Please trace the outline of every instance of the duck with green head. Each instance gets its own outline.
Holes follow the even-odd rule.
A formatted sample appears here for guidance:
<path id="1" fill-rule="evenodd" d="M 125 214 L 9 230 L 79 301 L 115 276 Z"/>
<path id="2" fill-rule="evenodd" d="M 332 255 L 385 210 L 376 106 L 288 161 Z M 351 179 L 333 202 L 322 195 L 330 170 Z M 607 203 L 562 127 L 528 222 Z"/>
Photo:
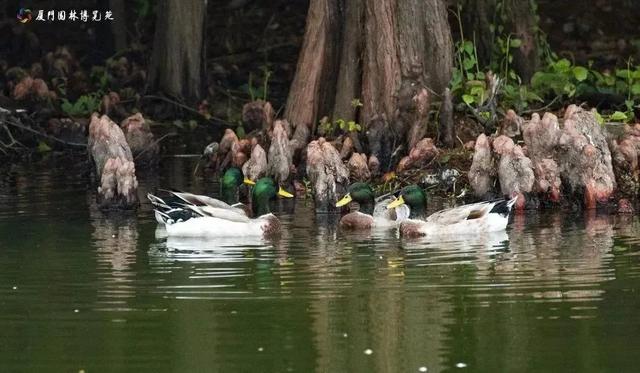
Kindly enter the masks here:
<path id="1" fill-rule="evenodd" d="M 252 210 L 256 218 L 251 219 L 237 209 L 228 205 L 225 207 L 206 199 L 184 197 L 203 197 L 184 193 L 171 193 L 181 199 L 182 203 L 169 206 L 169 210 L 156 206 L 156 215 L 165 224 L 168 236 L 179 237 L 211 237 L 269 236 L 280 232 L 281 226 L 279 219 L 270 212 L 269 203 L 279 196 L 292 199 L 293 195 L 277 185 L 271 177 L 260 178 L 255 184 L 252 193 Z M 150 199 L 154 198 L 160 200 L 159 198 L 151 195 Z"/>
<path id="2" fill-rule="evenodd" d="M 349 204 L 352 202 L 357 202 L 360 210 L 349 213 L 342 217 L 339 224 L 342 228 L 358 230 L 361 229 L 368 229 L 376 227 L 395 227 L 402 220 L 409 216 L 409 207 L 407 206 L 394 209 L 387 209 L 387 205 L 393 201 L 392 199 L 386 199 L 376 203 L 375 194 L 369 183 L 357 182 L 350 185 L 346 194 L 336 203 L 336 207 L 341 207 Z"/>
<path id="3" fill-rule="evenodd" d="M 241 186 L 245 183 L 249 185 L 256 184 L 252 182 L 250 183 L 252 184 L 246 183 L 241 170 L 235 167 L 231 167 L 225 171 L 224 175 L 220 179 L 220 193 L 221 199 L 225 202 L 229 204 L 234 204 L 239 202 L 239 191 Z"/>
<path id="4" fill-rule="evenodd" d="M 425 218 L 426 196 L 422 189 L 415 185 L 404 187 L 398 198 L 387 206 L 388 209 L 396 209 L 408 205 L 411 211 L 410 218 L 400 222 L 400 235 L 410 237 L 418 237 L 423 236 L 436 237 L 494 232 L 504 230 L 508 224 L 510 212 L 517 199 L 506 200 L 488 201 L 464 205 L 439 211 Z"/>
<path id="5" fill-rule="evenodd" d="M 387 209 L 390 209 L 405 205 L 409 207 L 410 211 L 409 218 L 412 219 L 423 217 L 426 213 L 427 199 L 426 193 L 418 186 L 414 184 L 404 187 L 401 191 L 397 199 L 387 205 Z"/>

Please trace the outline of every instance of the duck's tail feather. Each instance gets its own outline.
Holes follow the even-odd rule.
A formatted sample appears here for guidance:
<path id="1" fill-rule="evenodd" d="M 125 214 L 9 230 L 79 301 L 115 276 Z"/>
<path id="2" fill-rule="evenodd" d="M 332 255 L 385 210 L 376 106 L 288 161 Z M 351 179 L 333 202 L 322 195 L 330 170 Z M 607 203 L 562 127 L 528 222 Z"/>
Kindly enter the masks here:
<path id="1" fill-rule="evenodd" d="M 154 195 L 148 192 L 147 197 L 148 199 L 152 204 L 155 208 L 159 208 L 164 210 L 172 208 L 163 200 L 163 199 Z"/>
<path id="2" fill-rule="evenodd" d="M 508 217 L 510 213 L 512 208 L 515 204 L 517 200 L 517 196 L 509 200 L 502 200 L 496 203 L 495 204 L 492 208 L 489 213 L 493 213 L 498 214 L 505 217 Z"/>

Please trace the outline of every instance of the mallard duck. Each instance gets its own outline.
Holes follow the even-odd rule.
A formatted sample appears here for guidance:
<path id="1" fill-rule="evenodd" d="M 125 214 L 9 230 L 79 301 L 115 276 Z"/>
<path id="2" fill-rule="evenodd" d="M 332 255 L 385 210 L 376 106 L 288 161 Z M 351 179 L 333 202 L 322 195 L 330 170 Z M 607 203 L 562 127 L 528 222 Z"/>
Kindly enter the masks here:
<path id="1" fill-rule="evenodd" d="M 342 207 L 354 201 L 359 204 L 359 211 L 351 212 L 341 218 L 339 225 L 344 228 L 349 229 L 368 229 L 376 227 L 393 227 L 397 226 L 399 222 L 409 217 L 410 209 L 407 205 L 400 205 L 395 209 L 388 209 L 387 206 L 394 200 L 391 198 L 385 199 L 376 203 L 373 190 L 368 183 L 361 182 L 357 182 L 350 185 L 348 189 L 348 193 L 336 203 L 336 207 Z"/>
<path id="2" fill-rule="evenodd" d="M 243 172 L 239 168 L 235 167 L 231 167 L 225 171 L 224 175 L 220 178 L 220 193 L 221 199 L 225 202 L 229 204 L 237 204 L 239 200 L 239 190 L 240 186 L 244 184 L 251 185 L 255 185 L 255 182 L 247 178 L 243 177 Z"/>
<path id="3" fill-rule="evenodd" d="M 172 192 L 172 195 L 183 201 L 179 203 L 167 203 L 154 195 L 149 195 L 149 200 L 161 200 L 165 206 L 156 207 L 156 216 L 160 218 L 165 225 L 168 237 L 215 237 L 266 236 L 275 234 L 280 232 L 281 226 L 280 222 L 276 216 L 270 213 L 269 202 L 278 196 L 289 198 L 294 196 L 278 186 L 272 178 L 266 177 L 260 179 L 256 182 L 252 192 L 252 210 L 256 218 L 252 219 L 245 215 L 244 211 L 212 198 L 185 193 Z"/>
<path id="4" fill-rule="evenodd" d="M 238 212 L 244 212 L 248 217 L 250 212 L 245 204 L 239 203 L 239 188 L 243 183 L 249 185 L 255 185 L 255 182 L 243 177 L 242 173 L 239 168 L 232 167 L 227 170 L 220 180 L 220 193 L 222 201 L 205 195 L 198 195 L 190 193 L 184 193 L 176 191 L 169 191 L 170 196 L 164 199 L 148 193 L 147 197 L 153 205 L 156 211 L 155 213 L 156 221 L 160 224 L 164 224 L 165 218 L 158 214 L 161 212 L 175 214 L 178 220 L 184 212 L 182 204 L 187 203 L 198 205 L 207 205 L 222 208 L 234 208 Z"/>
<path id="5" fill-rule="evenodd" d="M 416 218 L 426 208 L 426 198 L 424 192 L 417 186 L 413 185 L 404 188 L 397 199 L 388 204 L 387 208 L 392 209 L 408 205 L 411 211 L 410 218 L 400 222 L 400 235 L 408 237 L 475 234 L 487 232 L 494 232 L 504 230 L 508 223 L 511 210 L 518 197 L 508 200 L 487 201 L 465 205 L 439 211 L 423 219 Z"/>

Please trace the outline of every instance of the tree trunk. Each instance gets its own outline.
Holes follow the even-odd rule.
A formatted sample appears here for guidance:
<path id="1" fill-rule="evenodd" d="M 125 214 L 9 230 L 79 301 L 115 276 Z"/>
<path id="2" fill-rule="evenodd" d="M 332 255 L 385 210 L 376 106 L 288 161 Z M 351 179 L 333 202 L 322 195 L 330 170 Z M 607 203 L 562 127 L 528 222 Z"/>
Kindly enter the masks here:
<path id="1" fill-rule="evenodd" d="M 111 23 L 111 30 L 113 35 L 115 52 L 119 52 L 125 50 L 127 46 L 126 12 L 124 0 L 109 0 L 109 5 L 110 9 L 113 13 L 113 17 L 114 19 Z"/>
<path id="2" fill-rule="evenodd" d="M 496 0 L 467 0 L 462 2 L 462 21 L 464 36 L 465 40 L 469 40 L 475 43 L 480 68 L 488 67 L 491 62 L 494 45 L 495 34 L 491 27 L 496 25 L 498 20 L 496 16 Z"/>
<path id="3" fill-rule="evenodd" d="M 345 5 L 344 28 L 342 48 L 338 76 L 333 114 L 333 119 L 343 119 L 347 121 L 356 119 L 357 108 L 352 105 L 352 99 L 360 98 L 362 56 L 363 44 L 362 36 L 364 9 L 363 0 L 348 0 Z"/>
<path id="4" fill-rule="evenodd" d="M 159 3 L 148 84 L 151 91 L 160 91 L 168 95 L 193 104 L 201 98 L 205 79 L 204 71 L 205 67 L 204 26 L 206 11 L 205 0 L 164 0 Z"/>
<path id="5" fill-rule="evenodd" d="M 339 119 L 354 120 L 366 127 L 369 150 L 380 162 L 383 169 L 389 169 L 401 154 L 397 150 L 408 151 L 407 136 L 408 128 L 415 123 L 417 104 L 414 99 L 425 87 L 439 96 L 449 84 L 453 65 L 453 48 L 444 0 L 433 0 L 426 2 L 419 0 L 311 0 L 303 45 L 295 77 L 289 94 L 285 117 L 296 126 L 301 123 L 312 127 L 322 116 L 332 117 L 332 121 Z M 360 98 L 363 104 L 361 111 L 351 105 L 353 98 Z M 358 135 L 350 134 L 358 153 Z"/>
<path id="6" fill-rule="evenodd" d="M 519 75 L 523 82 L 528 83 L 538 67 L 539 61 L 536 36 L 537 23 L 536 22 L 536 12 L 532 0 L 505 0 L 505 29 L 522 42 L 519 48 L 513 49 L 513 62 L 515 71 Z"/>
<path id="7" fill-rule="evenodd" d="M 340 9 L 339 0 L 311 0 L 308 11 L 304 39 L 299 58 L 295 76 L 290 89 L 285 112 L 285 118 L 296 128 L 302 124 L 314 129 L 320 113 L 326 116 L 334 102 L 339 45 L 341 34 Z"/>

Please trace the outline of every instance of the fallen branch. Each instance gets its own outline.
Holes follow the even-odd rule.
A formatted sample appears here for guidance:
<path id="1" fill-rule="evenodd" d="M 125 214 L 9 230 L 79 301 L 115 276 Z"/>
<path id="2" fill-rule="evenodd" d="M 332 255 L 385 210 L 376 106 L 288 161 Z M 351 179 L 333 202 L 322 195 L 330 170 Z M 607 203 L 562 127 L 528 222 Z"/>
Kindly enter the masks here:
<path id="1" fill-rule="evenodd" d="M 220 118 L 215 117 L 211 116 L 208 118 L 201 113 L 197 110 L 184 104 L 172 99 L 162 96 L 150 95 L 146 95 L 141 98 L 142 100 L 147 99 L 153 99 L 163 101 L 174 105 L 199 116 L 206 120 L 208 123 L 217 124 L 214 122 L 219 122 L 229 127 L 236 127 L 236 125 L 228 122 Z"/>
<path id="2" fill-rule="evenodd" d="M 147 146 L 138 154 L 136 156 L 134 159 L 134 161 L 136 160 L 143 154 L 148 150 L 154 146 L 159 143 L 163 140 L 168 137 L 172 137 L 177 135 L 178 134 L 171 132 L 173 133 L 168 133 L 164 135 L 158 139 L 154 141 Z"/>
<path id="3" fill-rule="evenodd" d="M 3 123 L 11 126 L 34 134 L 40 137 L 57 142 L 58 143 L 71 147 L 86 148 L 87 144 L 85 143 L 81 143 L 69 142 L 47 134 L 43 133 L 32 128 L 5 118 Z"/>

